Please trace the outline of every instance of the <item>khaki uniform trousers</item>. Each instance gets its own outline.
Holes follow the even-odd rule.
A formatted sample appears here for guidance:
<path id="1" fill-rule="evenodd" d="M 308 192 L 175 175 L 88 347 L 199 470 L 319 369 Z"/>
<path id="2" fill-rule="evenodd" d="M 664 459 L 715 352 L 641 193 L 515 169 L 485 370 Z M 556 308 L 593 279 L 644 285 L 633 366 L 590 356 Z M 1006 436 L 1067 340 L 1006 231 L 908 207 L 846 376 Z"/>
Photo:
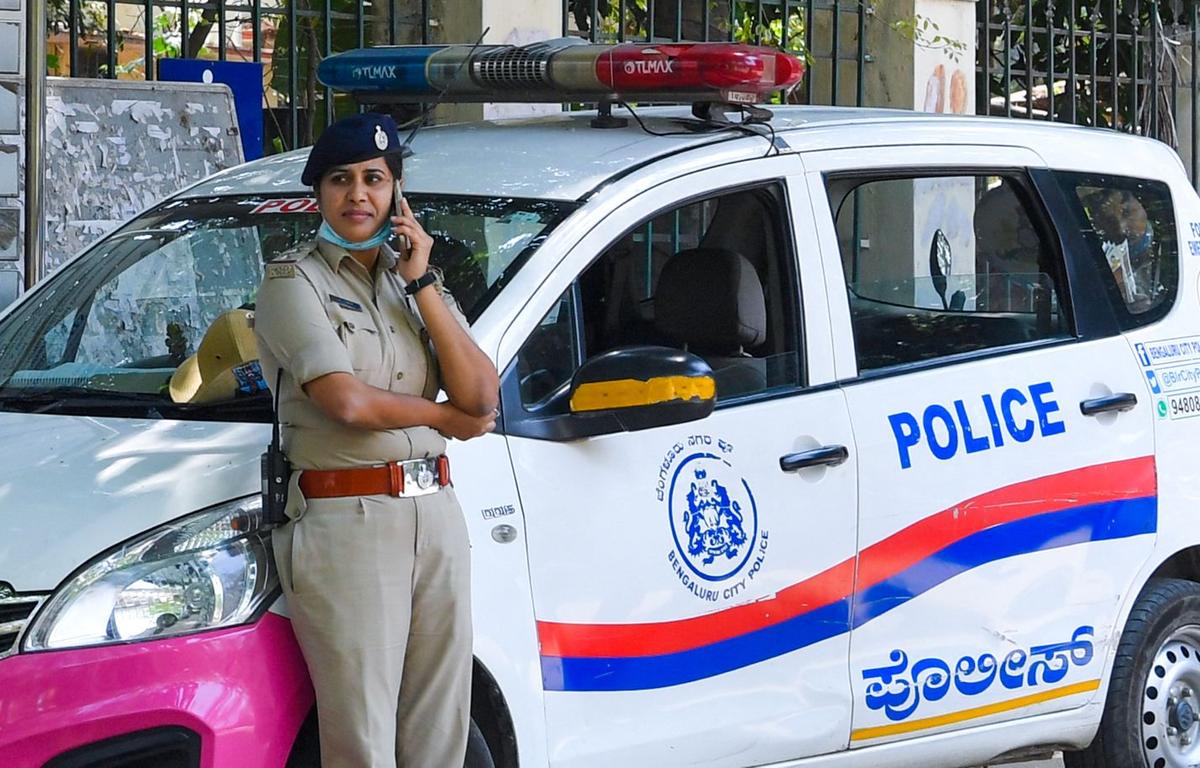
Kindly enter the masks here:
<path id="1" fill-rule="evenodd" d="M 298 519 L 273 533 L 274 550 L 292 622 L 316 692 L 323 768 L 458 768 L 464 763 L 468 734 L 472 658 L 469 543 L 465 522 L 451 486 L 433 494 L 408 498 L 377 496 L 301 500 Z"/>

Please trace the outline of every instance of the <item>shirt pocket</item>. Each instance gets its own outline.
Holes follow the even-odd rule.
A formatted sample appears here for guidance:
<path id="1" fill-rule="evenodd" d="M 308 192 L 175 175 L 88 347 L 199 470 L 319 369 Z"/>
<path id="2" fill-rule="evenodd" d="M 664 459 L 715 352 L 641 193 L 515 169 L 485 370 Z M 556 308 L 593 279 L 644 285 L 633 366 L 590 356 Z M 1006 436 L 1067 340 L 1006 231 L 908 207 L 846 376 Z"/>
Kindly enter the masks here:
<path id="1" fill-rule="evenodd" d="M 370 322 L 369 317 L 364 314 L 354 317 L 348 317 L 341 313 L 331 314 L 331 320 L 339 338 L 348 350 L 354 372 L 373 372 L 379 370 L 383 363 L 381 337 L 378 331 Z"/>

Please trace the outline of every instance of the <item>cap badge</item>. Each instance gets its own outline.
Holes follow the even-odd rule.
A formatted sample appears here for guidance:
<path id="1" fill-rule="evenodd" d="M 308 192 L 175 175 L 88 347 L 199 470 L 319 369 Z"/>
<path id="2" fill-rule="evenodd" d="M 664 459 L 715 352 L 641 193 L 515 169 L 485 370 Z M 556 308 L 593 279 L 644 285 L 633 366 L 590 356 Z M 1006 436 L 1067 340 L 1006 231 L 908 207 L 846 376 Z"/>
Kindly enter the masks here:
<path id="1" fill-rule="evenodd" d="M 380 125 L 376 125 L 375 128 L 374 140 L 376 145 L 379 150 L 387 150 L 389 143 L 389 139 L 386 133 Z"/>

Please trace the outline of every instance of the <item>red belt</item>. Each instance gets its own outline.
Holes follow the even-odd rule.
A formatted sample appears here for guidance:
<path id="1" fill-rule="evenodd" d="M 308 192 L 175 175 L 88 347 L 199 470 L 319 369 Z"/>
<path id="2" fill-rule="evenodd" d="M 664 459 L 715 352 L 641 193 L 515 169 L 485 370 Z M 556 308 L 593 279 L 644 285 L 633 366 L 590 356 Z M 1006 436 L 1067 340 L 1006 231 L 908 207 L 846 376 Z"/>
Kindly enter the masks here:
<path id="1" fill-rule="evenodd" d="M 396 497 L 424 495 L 434 493 L 450 483 L 449 460 L 444 454 L 433 458 L 393 462 L 378 466 L 332 470 L 303 470 L 299 479 L 299 487 L 306 498 L 315 498 L 380 495 L 388 495 Z"/>

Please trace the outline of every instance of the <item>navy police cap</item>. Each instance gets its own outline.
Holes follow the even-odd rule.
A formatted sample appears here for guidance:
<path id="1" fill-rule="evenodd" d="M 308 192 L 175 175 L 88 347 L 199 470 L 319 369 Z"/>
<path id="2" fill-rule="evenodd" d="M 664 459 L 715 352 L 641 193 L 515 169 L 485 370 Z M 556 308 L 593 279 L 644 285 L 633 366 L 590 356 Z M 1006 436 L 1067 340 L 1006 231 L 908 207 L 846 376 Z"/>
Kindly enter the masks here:
<path id="1" fill-rule="evenodd" d="M 409 154 L 401 142 L 395 121 L 388 115 L 376 113 L 364 113 L 341 119 L 326 128 L 312 148 L 301 177 L 302 184 L 314 186 L 326 170 L 334 166 L 355 163 L 373 158 L 396 154 Z"/>

